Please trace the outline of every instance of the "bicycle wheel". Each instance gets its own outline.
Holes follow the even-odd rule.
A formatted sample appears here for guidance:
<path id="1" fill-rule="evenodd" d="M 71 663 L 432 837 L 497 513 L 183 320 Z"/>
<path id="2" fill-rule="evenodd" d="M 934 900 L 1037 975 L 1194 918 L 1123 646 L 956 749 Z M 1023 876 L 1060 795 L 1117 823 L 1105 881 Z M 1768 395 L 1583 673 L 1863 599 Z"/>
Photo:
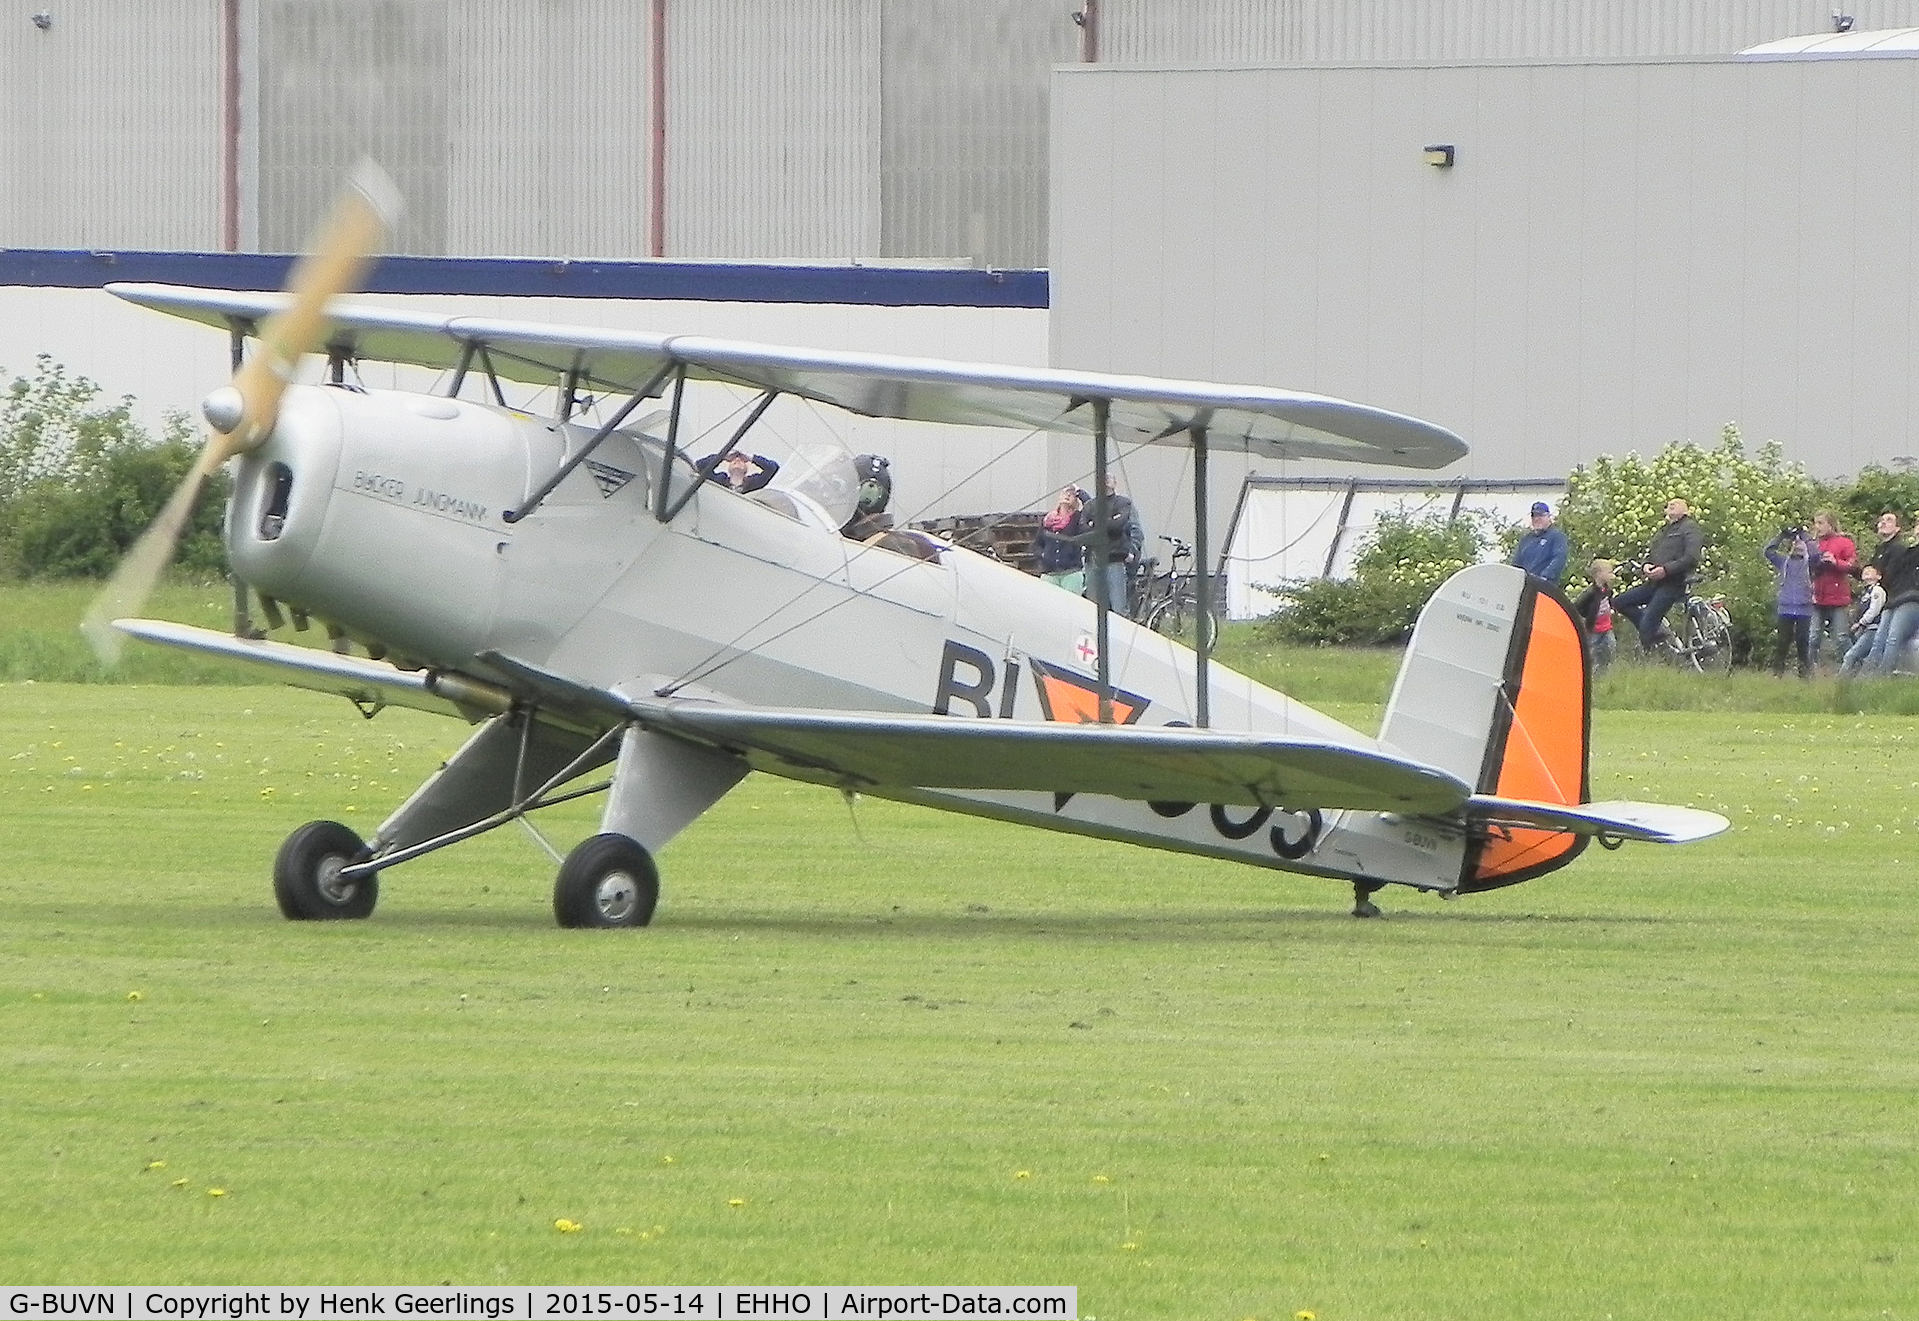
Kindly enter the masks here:
<path id="1" fill-rule="evenodd" d="M 1157 604 L 1147 621 L 1147 626 L 1155 632 L 1167 636 L 1182 636 L 1190 626 L 1190 606 L 1183 593 L 1175 593 Z"/>

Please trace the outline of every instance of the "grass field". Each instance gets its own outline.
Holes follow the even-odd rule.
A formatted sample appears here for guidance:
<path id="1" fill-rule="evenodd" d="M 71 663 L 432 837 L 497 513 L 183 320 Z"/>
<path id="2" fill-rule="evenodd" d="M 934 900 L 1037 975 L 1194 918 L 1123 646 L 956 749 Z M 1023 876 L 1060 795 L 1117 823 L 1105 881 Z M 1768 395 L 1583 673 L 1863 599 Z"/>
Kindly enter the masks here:
<path id="1" fill-rule="evenodd" d="M 664 853 L 662 910 L 646 932 L 563 932 L 550 925 L 550 861 L 508 831 L 388 873 L 379 912 L 365 924 L 287 924 L 274 911 L 265 874 L 280 837 L 314 816 L 372 824 L 457 742 L 458 726 L 400 710 L 365 723 L 345 703 L 285 689 L 37 683 L 0 686 L 0 1020 L 6 1064 L 0 1278 L 18 1282 L 1076 1283 L 1083 1317 L 1225 1318 L 1912 1317 L 1919 1294 L 1919 918 L 1904 894 L 1919 857 L 1919 722 L 1898 716 L 1600 712 L 1594 793 L 1720 806 L 1737 830 L 1701 847 L 1599 852 L 1542 881 L 1451 904 L 1393 890 L 1386 922 L 1353 922 L 1342 886 L 839 797 L 754 776 Z M 593 828 L 584 804 L 555 828 L 562 846 Z M 1367 724 L 1365 699 L 1334 712 Z"/>

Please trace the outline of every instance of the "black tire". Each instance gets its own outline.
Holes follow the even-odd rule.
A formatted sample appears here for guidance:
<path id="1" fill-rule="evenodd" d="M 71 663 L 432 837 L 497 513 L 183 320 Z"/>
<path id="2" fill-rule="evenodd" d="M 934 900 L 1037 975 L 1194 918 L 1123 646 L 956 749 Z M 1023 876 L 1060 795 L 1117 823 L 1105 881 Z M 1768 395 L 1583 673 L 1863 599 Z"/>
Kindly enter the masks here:
<path id="1" fill-rule="evenodd" d="M 331 821 L 315 821 L 302 826 L 287 837 L 276 856 L 273 872 L 274 892 L 281 912 L 289 920 L 363 919 L 372 913 L 379 897 L 377 873 L 354 881 L 341 881 L 338 874 L 342 867 L 366 859 L 370 854 L 361 838 L 347 826 Z"/>
<path id="2" fill-rule="evenodd" d="M 556 922 L 566 928 L 601 928 L 644 927 L 650 923 L 659 899 L 658 870 L 650 853 L 635 841 L 621 834 L 607 833 L 592 836 L 575 847 L 565 859 L 556 878 L 553 903 Z"/>

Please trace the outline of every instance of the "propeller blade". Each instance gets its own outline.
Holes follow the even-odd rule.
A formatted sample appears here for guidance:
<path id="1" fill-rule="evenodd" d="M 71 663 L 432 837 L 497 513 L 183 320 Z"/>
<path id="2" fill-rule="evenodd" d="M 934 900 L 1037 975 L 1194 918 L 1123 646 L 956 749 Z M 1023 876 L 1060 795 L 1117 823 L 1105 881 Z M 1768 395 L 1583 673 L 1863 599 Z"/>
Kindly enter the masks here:
<path id="1" fill-rule="evenodd" d="M 116 664 L 124 646 L 124 637 L 110 626 L 112 619 L 139 612 L 174 555 L 210 475 L 228 459 L 258 447 L 272 431 L 283 393 L 302 355 L 318 347 L 329 304 L 336 297 L 357 288 L 401 206 L 397 187 L 377 164 L 365 158 L 356 166 L 304 255 L 289 274 L 287 305 L 261 326 L 259 348 L 234 375 L 227 402 L 237 395 L 238 410 L 222 407 L 207 410 L 217 419 L 191 471 L 120 563 L 83 618 L 82 630 L 102 664 Z"/>
<path id="2" fill-rule="evenodd" d="M 242 401 L 241 421 L 221 438 L 222 460 L 257 447 L 271 431 L 282 394 L 303 355 L 318 348 L 328 306 L 335 297 L 358 288 L 376 250 L 401 210 L 398 191 L 390 177 L 372 160 L 361 160 L 288 278 L 289 303 L 262 325 L 257 350 L 240 368 L 232 382 Z"/>

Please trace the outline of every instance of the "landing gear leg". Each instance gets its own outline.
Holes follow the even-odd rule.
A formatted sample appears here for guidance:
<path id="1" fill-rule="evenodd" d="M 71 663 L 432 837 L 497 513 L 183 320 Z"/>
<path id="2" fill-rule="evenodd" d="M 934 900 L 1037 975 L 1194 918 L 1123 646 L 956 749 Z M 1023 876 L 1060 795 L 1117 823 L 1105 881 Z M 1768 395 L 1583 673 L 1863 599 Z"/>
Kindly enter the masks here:
<path id="1" fill-rule="evenodd" d="M 1356 881 L 1353 883 L 1354 903 L 1352 914 L 1356 918 L 1378 918 L 1383 916 L 1382 911 L 1371 899 L 1372 895 L 1383 887 L 1383 883 Z"/>

